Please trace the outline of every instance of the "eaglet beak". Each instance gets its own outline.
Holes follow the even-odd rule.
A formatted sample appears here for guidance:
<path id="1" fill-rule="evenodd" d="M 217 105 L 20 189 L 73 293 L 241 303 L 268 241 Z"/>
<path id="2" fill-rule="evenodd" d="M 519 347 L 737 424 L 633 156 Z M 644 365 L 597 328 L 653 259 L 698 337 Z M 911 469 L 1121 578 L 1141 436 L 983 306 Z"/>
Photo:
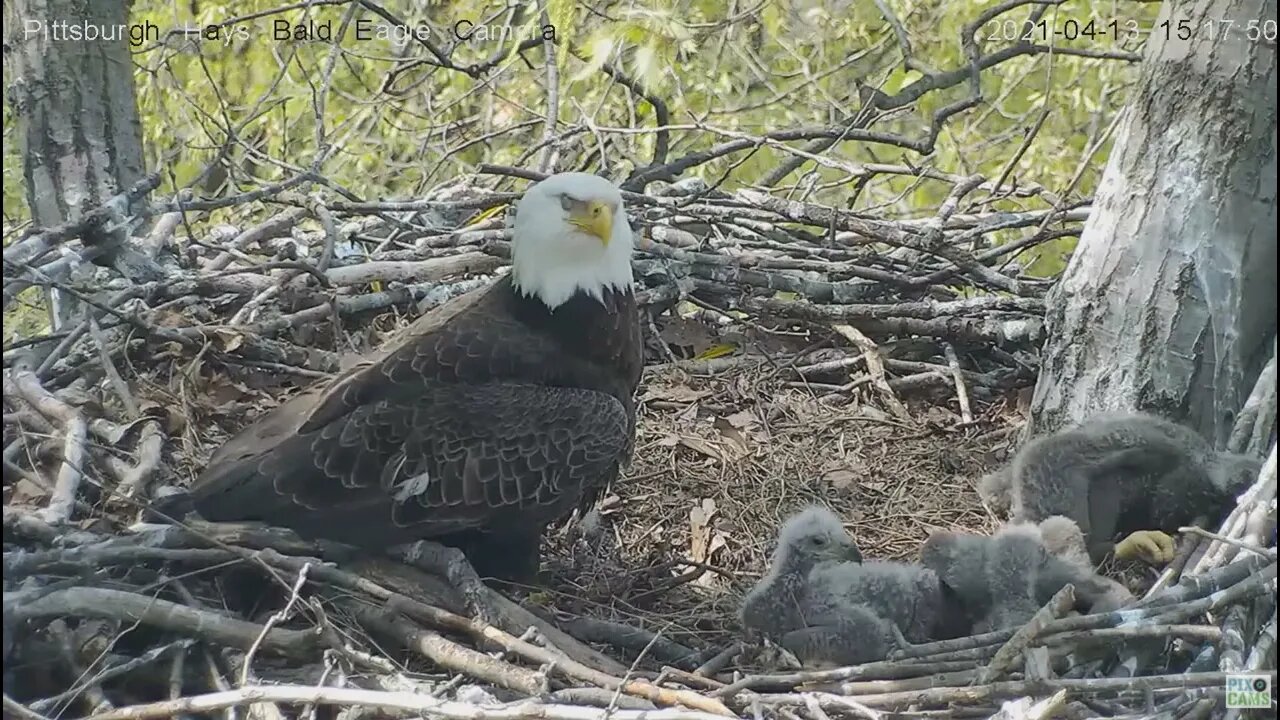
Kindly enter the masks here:
<path id="1" fill-rule="evenodd" d="M 612 233 L 613 217 L 613 208 L 608 204 L 602 201 L 589 201 L 571 209 L 569 216 L 569 222 L 583 231 L 599 239 L 604 246 L 608 244 Z"/>

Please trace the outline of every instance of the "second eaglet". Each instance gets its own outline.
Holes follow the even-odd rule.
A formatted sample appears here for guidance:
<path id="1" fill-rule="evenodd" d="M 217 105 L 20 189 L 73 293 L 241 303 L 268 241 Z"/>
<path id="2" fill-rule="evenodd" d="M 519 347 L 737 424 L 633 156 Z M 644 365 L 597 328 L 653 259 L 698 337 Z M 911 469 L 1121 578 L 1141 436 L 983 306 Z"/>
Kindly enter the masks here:
<path id="1" fill-rule="evenodd" d="M 776 641 L 808 667 L 854 664 L 885 659 L 893 649 L 913 643 L 957 637 L 968 631 L 967 618 L 962 608 L 944 595 L 944 588 L 931 570 L 915 565 L 886 561 L 863 561 L 860 551 L 831 511 L 814 505 L 790 516 L 781 529 L 767 575 L 745 596 L 740 615 L 745 628 Z"/>
<path id="2" fill-rule="evenodd" d="M 1008 467 L 984 477 L 978 490 L 990 504 L 1009 508 L 1013 522 L 1036 522 L 1058 514 L 1076 521 L 1085 536 L 1090 556 L 1096 565 L 1112 552 L 1120 559 L 1143 559 L 1156 566 L 1173 560 L 1174 544 L 1170 534 L 1202 515 L 1215 516 L 1223 513 L 1237 494 L 1254 482 L 1262 464 L 1255 458 L 1216 450 L 1194 430 L 1147 413 L 1102 413 L 1089 418 L 1079 426 L 1033 439 L 1020 450 Z"/>
<path id="3" fill-rule="evenodd" d="M 514 220 L 511 274 L 428 313 L 409 327 L 402 339 L 324 385 L 307 390 L 239 432 L 216 452 L 191 491 L 196 509 L 209 520 L 254 520 L 291 528 L 302 534 L 374 549 L 430 538 L 463 548 L 482 574 L 524 579 L 537 570 L 539 541 L 546 526 L 591 503 L 629 460 L 635 436 L 634 394 L 642 371 L 640 330 L 632 287 L 632 235 L 619 190 L 608 180 L 589 174 L 563 172 L 532 186 L 518 203 Z"/>

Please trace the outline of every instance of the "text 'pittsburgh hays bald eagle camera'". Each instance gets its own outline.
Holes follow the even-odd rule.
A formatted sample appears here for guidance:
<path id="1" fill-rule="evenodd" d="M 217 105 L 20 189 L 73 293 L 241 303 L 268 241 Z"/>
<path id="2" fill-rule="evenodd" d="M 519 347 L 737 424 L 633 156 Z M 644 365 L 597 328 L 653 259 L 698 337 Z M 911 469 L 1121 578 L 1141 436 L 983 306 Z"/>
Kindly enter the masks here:
<path id="1" fill-rule="evenodd" d="M 602 177 L 563 172 L 532 186 L 516 205 L 511 272 L 494 283 L 460 297 L 418 319 L 401 338 L 330 381 L 307 389 L 231 437 L 214 455 L 190 492 L 197 511 L 209 521 L 254 520 L 294 529 L 303 536 L 328 539 L 372 549 L 429 538 L 464 549 L 481 574 L 526 578 L 537 569 L 539 540 L 546 526 L 593 502 L 629 460 L 635 437 L 634 395 L 642 370 L 641 337 L 632 286 L 632 234 L 618 188 Z"/>

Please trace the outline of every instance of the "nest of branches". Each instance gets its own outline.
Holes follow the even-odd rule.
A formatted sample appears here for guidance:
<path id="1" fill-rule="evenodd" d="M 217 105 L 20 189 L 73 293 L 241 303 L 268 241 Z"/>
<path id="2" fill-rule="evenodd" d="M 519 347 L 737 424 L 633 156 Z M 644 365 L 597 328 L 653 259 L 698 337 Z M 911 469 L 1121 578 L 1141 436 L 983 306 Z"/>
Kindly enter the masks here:
<path id="1" fill-rule="evenodd" d="M 967 195 L 999 189 L 965 177 L 933 218 L 889 221 L 747 191 L 727 193 L 694 180 L 626 196 L 638 228 L 637 287 L 649 329 L 635 461 L 598 509 L 548 538 L 541 587 L 493 589 L 471 583 L 464 568 L 436 575 L 410 557 L 370 557 L 268 528 L 200 523 L 157 524 L 146 509 L 156 487 L 187 484 L 222 440 L 300 387 L 327 377 L 422 313 L 505 272 L 509 246 L 500 207 L 515 198 L 465 181 L 413 202 L 352 203 L 282 193 L 245 196 L 244 226 L 190 222 L 205 205 L 182 198 L 145 209 L 153 177 L 74 224 L 30 234 L 5 248 L 5 305 L 40 285 L 67 321 L 50 334 L 10 342 L 4 353 L 5 716 L 165 717 L 241 708 L 265 717 L 336 705 L 350 714 L 493 718 L 697 720 L 748 715 L 825 720 L 828 715 L 989 715 L 999 709 L 1044 717 L 1064 709 L 1079 715 L 1204 714 L 1219 704 L 1225 670 L 1273 666 L 1275 555 L 1257 533 L 1274 514 L 1275 457 L 1199 562 L 1175 564 L 1136 609 L 1068 618 L 1069 587 L 1024 628 L 921 646 L 885 662 L 831 671 L 778 673 L 739 640 L 736 603 L 764 569 L 777 525 L 795 507 L 819 499 L 845 516 L 868 556 L 911 559 L 931 528 L 994 528 L 972 484 L 1012 441 L 1017 410 L 1035 379 L 1046 280 L 1024 276 L 1012 260 L 1024 249 L 1077 231 L 1084 215 L 1058 209 L 960 213 Z M 83 238 L 126 227 L 146 211 L 157 215 L 148 234 L 108 244 Z M 988 235 L 1020 228 L 1025 237 L 992 247 Z"/>

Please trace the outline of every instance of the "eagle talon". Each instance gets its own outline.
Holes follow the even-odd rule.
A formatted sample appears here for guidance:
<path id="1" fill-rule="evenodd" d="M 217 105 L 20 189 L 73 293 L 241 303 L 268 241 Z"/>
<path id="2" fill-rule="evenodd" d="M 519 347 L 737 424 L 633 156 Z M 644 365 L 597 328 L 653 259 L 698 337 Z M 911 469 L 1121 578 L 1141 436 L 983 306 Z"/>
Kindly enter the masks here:
<path id="1" fill-rule="evenodd" d="M 1174 559 L 1176 547 L 1174 540 L 1167 534 L 1158 530 L 1145 530 L 1134 532 L 1115 545 L 1114 553 L 1116 558 L 1122 560 L 1141 560 L 1151 565 L 1156 566 L 1166 565 Z"/>

